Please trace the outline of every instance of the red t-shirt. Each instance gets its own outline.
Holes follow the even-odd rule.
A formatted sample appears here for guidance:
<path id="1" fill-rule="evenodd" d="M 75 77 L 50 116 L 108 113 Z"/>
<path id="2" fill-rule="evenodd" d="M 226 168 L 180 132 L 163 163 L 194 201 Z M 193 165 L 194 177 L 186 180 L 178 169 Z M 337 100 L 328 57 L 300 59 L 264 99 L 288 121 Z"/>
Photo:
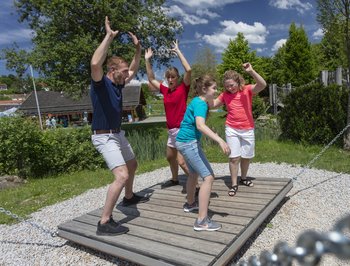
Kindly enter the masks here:
<path id="1" fill-rule="evenodd" d="M 167 124 L 167 128 L 170 129 L 175 128 L 179 128 L 184 116 L 186 110 L 188 94 L 189 92 L 190 86 L 185 85 L 182 81 L 181 84 L 172 91 L 167 87 L 160 83 L 160 93 L 162 93 L 164 97 L 164 104 Z"/>
<path id="2" fill-rule="evenodd" d="M 218 98 L 220 101 L 226 105 L 227 111 L 226 125 L 232 128 L 239 129 L 254 129 L 254 123 L 252 111 L 252 95 L 253 97 L 252 89 L 252 85 L 245 85 L 242 91 L 239 91 L 235 93 L 231 93 L 227 91 L 220 94 Z"/>

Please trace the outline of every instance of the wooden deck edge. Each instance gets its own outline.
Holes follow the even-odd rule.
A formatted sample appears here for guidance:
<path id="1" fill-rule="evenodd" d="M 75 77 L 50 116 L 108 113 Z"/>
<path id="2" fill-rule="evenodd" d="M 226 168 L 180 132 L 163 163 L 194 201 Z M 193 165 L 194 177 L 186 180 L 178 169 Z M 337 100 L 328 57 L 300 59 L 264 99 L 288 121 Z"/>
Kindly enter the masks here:
<path id="1" fill-rule="evenodd" d="M 124 259 L 124 258 L 128 261 L 140 264 L 141 265 L 167 266 L 174 266 L 174 264 L 170 264 L 164 261 L 147 256 L 115 246 L 96 240 L 86 237 L 75 234 L 61 229 L 59 232 L 59 236 L 75 243 L 85 243 L 83 244 L 79 244 L 85 246 L 98 251 L 117 257 L 115 254 L 118 254 L 118 258 Z M 132 260 L 129 259 L 132 258 Z"/>
<path id="2" fill-rule="evenodd" d="M 267 206 L 253 221 L 252 223 L 248 225 L 246 230 L 240 235 L 237 238 L 232 245 L 230 245 L 220 257 L 210 265 L 219 266 L 226 265 L 229 261 L 237 252 L 247 241 L 251 236 L 264 221 L 272 212 L 292 188 L 293 184 L 291 178 L 286 185 Z"/>

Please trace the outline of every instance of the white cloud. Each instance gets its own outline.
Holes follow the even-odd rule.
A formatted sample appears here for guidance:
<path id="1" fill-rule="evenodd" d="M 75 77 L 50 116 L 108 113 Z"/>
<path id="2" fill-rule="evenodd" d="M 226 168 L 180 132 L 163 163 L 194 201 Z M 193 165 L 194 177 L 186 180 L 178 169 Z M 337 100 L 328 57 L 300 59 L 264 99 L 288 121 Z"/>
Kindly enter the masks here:
<path id="1" fill-rule="evenodd" d="M 236 3 L 247 1 L 247 0 L 206 0 L 173 0 L 176 2 L 180 3 L 189 7 L 202 7 L 200 8 L 207 7 L 216 7 L 223 6 L 227 4 L 231 4 Z"/>
<path id="2" fill-rule="evenodd" d="M 322 29 L 320 27 L 318 30 L 313 33 L 312 37 L 315 39 L 321 39 L 322 38 L 324 34 Z"/>
<path id="3" fill-rule="evenodd" d="M 268 4 L 279 9 L 296 9 L 299 13 L 303 14 L 306 11 L 311 9 L 312 8 L 312 4 L 304 1 L 304 3 L 299 0 L 270 0 Z"/>
<path id="4" fill-rule="evenodd" d="M 170 8 L 166 8 L 164 9 L 167 14 L 172 17 L 180 17 L 182 21 L 183 24 L 189 24 L 194 25 L 203 24 L 207 24 L 208 22 L 208 20 L 197 16 L 188 14 L 178 6 L 176 5 L 175 5 Z"/>
<path id="5" fill-rule="evenodd" d="M 14 42 L 18 43 L 27 42 L 31 40 L 33 36 L 33 31 L 29 29 L 21 29 L 17 30 L 14 30 L 3 32 L 0 33 L 0 45 L 4 45 L 11 44 Z"/>
<path id="6" fill-rule="evenodd" d="M 277 41 L 276 42 L 271 49 L 271 51 L 274 51 L 272 52 L 276 51 L 286 43 L 287 39 L 281 39 Z"/>
<path id="7" fill-rule="evenodd" d="M 266 36 L 269 34 L 266 28 L 262 23 L 256 22 L 252 25 L 241 22 L 235 23 L 237 22 L 225 20 L 220 23 L 223 27 L 222 30 L 211 35 L 203 35 L 202 37 L 207 43 L 212 45 L 216 47 L 218 52 L 223 51 L 227 46 L 230 40 L 234 40 L 239 32 L 243 33 L 246 40 L 251 44 L 266 44 Z"/>
<path id="8" fill-rule="evenodd" d="M 220 17 L 217 13 L 209 11 L 208 9 L 198 9 L 196 12 L 197 15 L 202 16 L 206 16 L 210 18 L 211 19 L 217 18 Z"/>

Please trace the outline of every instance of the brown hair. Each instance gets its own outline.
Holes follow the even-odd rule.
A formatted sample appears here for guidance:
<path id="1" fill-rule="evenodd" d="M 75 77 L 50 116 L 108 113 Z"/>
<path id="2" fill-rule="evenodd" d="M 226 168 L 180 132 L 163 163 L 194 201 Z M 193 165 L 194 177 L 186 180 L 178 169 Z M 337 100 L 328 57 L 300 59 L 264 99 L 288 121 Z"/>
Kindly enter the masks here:
<path id="1" fill-rule="evenodd" d="M 223 78 L 223 83 L 224 83 L 228 80 L 232 79 L 233 80 L 238 84 L 239 88 L 240 91 L 244 90 L 243 89 L 244 84 L 245 86 L 245 81 L 242 75 L 237 72 L 233 70 L 229 70 L 225 72 Z"/>
<path id="2" fill-rule="evenodd" d="M 195 79 L 195 90 L 197 95 L 199 96 L 205 94 L 208 88 L 209 87 L 215 83 L 216 83 L 215 79 L 212 76 L 208 75 L 204 75 Z"/>
<path id="3" fill-rule="evenodd" d="M 112 67 L 114 67 L 118 69 L 120 64 L 126 63 L 127 65 L 127 61 L 124 59 L 118 56 L 112 56 L 107 59 L 107 69 L 108 73 L 110 71 Z"/>
<path id="4" fill-rule="evenodd" d="M 175 67 L 170 67 L 166 70 L 165 75 L 166 76 L 164 77 L 169 78 L 167 77 L 171 75 L 174 74 L 178 77 L 180 77 L 178 69 Z"/>

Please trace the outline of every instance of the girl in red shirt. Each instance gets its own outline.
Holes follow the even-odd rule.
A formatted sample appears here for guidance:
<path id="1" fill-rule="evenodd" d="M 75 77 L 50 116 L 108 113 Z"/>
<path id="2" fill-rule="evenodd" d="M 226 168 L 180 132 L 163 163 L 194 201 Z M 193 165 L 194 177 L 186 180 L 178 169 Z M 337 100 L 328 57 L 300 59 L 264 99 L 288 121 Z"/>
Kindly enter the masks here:
<path id="1" fill-rule="evenodd" d="M 166 156 L 169 163 L 172 175 L 172 179 L 168 181 L 168 185 L 179 185 L 178 176 L 178 166 L 180 166 L 188 177 L 189 172 L 185 162 L 181 154 L 177 150 L 175 146 L 175 140 L 185 113 L 187 104 L 187 100 L 190 87 L 191 77 L 191 68 L 178 46 L 178 42 L 177 40 L 173 43 L 175 47 L 170 50 L 177 54 L 184 68 L 185 72 L 182 82 L 178 85 L 178 81 L 180 77 L 179 72 L 176 67 L 171 67 L 166 71 L 165 76 L 168 86 L 165 86 L 156 79 L 150 63 L 150 59 L 153 55 L 152 49 L 148 48 L 145 53 L 146 68 L 148 79 L 151 85 L 164 96 L 164 103 L 168 133 L 168 138 Z"/>

